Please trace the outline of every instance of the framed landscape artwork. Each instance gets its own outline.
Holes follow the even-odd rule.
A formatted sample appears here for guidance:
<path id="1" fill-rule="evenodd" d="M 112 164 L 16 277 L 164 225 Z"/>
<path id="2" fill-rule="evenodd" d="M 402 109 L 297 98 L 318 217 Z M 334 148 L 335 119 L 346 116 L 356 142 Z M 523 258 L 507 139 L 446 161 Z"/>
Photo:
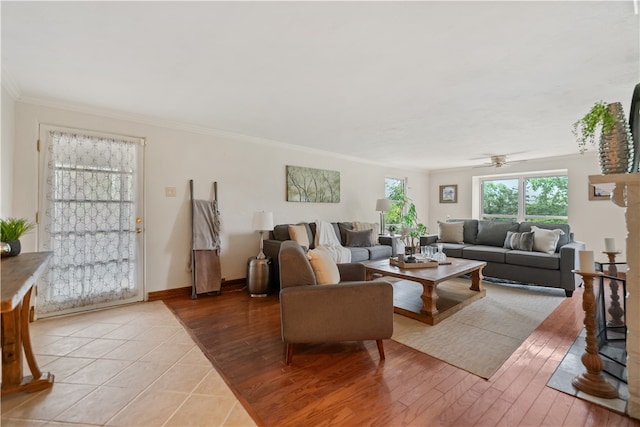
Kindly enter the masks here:
<path id="1" fill-rule="evenodd" d="M 287 201 L 292 202 L 340 203 L 340 173 L 335 171 L 286 165 L 287 185 Z"/>
<path id="2" fill-rule="evenodd" d="M 609 186 L 602 186 L 598 184 L 589 184 L 589 200 L 609 200 L 611 193 Z"/>
<path id="3" fill-rule="evenodd" d="M 440 198 L 439 199 L 440 203 L 457 203 L 457 185 L 443 185 L 439 187 Z"/>

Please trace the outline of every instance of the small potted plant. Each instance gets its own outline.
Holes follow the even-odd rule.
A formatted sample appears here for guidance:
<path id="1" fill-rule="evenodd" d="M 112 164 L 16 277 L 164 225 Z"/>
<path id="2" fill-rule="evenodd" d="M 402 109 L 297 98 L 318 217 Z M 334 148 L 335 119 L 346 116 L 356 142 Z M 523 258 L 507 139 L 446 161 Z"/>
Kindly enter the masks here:
<path id="1" fill-rule="evenodd" d="M 388 230 L 391 236 L 395 236 L 395 234 L 397 230 L 397 226 L 395 225 L 389 225 L 388 228 Z"/>
<path id="2" fill-rule="evenodd" d="M 616 118 L 614 114 L 608 107 L 604 101 L 598 101 L 583 118 L 577 121 L 573 125 L 573 129 L 572 133 L 576 136 L 579 148 L 581 154 L 588 150 L 587 145 L 596 146 L 596 137 L 601 135 L 597 132 L 600 128 L 602 133 L 606 133 L 610 132 L 614 129 L 616 122 Z"/>
<path id="3" fill-rule="evenodd" d="M 21 249 L 20 237 L 34 228 L 36 225 L 23 218 L 10 218 L 6 219 L 0 219 L 0 241 L 9 245 L 10 249 L 6 256 L 15 256 L 20 253 Z"/>
<path id="4" fill-rule="evenodd" d="M 597 131 L 601 129 L 599 144 L 600 167 L 603 174 L 618 173 L 627 173 L 629 169 L 630 158 L 633 152 L 633 143 L 631 133 L 620 102 L 607 104 L 599 100 L 584 117 L 573 124 L 573 133 L 576 137 L 581 154 L 587 150 L 587 143 L 596 146 Z"/>

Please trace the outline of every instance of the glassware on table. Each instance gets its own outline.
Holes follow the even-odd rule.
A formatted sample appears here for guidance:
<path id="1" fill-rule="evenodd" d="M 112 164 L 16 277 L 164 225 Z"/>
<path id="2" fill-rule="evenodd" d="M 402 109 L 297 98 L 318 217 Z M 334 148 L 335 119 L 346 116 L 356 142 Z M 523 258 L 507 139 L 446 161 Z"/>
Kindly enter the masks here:
<path id="1" fill-rule="evenodd" d="M 443 251 L 443 244 L 438 242 L 437 247 L 437 252 L 431 257 L 434 259 L 438 261 L 439 262 L 445 262 L 446 260 L 446 255 Z"/>

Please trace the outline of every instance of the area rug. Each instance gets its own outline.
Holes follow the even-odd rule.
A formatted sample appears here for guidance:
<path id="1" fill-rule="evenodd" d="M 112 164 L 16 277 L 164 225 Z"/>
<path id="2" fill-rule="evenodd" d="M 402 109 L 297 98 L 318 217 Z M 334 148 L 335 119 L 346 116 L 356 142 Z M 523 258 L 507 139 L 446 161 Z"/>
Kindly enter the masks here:
<path id="1" fill-rule="evenodd" d="M 394 333 L 392 339 L 427 354 L 486 379 L 490 378 L 536 328 L 565 298 L 563 290 L 517 285 L 484 283 L 486 297 L 476 301 L 434 326 L 429 325 L 398 314 L 394 314 Z M 461 289 L 469 289 L 470 281 L 462 277 L 438 284 L 438 294 L 457 293 Z M 411 282 L 409 284 L 421 288 L 419 284 Z"/>

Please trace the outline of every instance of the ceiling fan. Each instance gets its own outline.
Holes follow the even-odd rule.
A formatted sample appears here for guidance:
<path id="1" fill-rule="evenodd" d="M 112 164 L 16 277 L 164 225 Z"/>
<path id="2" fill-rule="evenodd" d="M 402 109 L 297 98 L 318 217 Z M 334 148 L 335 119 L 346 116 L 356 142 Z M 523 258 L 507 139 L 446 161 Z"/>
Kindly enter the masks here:
<path id="1" fill-rule="evenodd" d="M 514 163 L 524 162 L 526 160 L 512 161 L 507 161 L 507 155 L 492 155 L 490 158 L 490 162 L 485 163 L 481 165 L 475 166 L 476 168 L 493 166 L 491 167 L 499 168 L 507 166 Z"/>

